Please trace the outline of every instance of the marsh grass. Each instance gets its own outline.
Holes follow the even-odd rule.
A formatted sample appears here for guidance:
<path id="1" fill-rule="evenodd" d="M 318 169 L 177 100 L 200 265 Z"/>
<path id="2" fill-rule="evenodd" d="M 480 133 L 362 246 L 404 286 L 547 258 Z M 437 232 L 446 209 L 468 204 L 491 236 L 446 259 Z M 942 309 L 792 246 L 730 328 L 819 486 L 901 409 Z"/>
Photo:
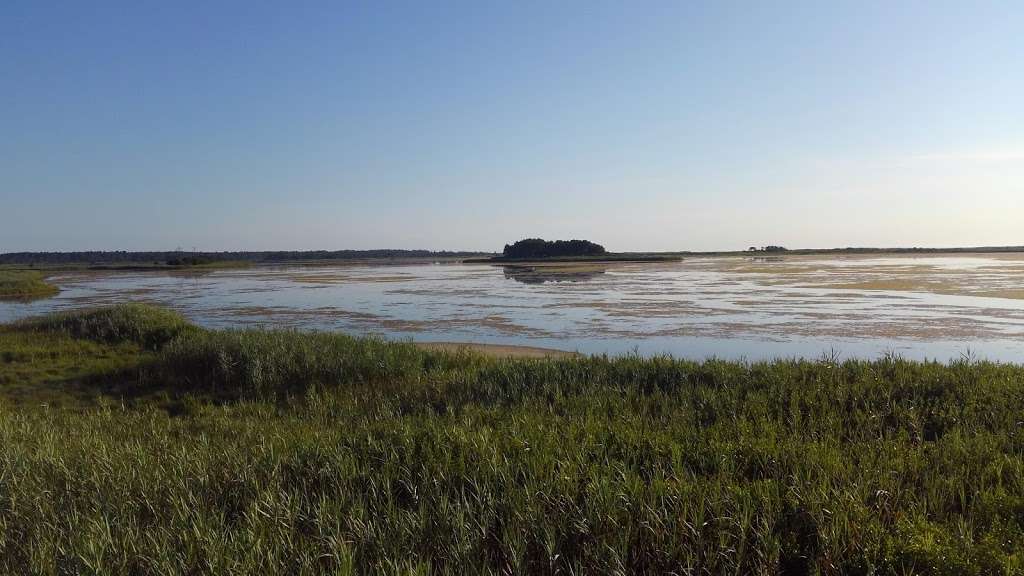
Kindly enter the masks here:
<path id="1" fill-rule="evenodd" d="M 73 338 L 63 334 L 14 331 L 0 326 L 0 397 L 17 406 L 35 405 L 76 407 L 95 403 L 101 389 L 108 395 L 115 395 L 122 398 L 130 394 L 126 386 L 138 381 L 139 367 L 147 361 L 147 353 L 131 342 L 111 345 Z"/>
<path id="2" fill-rule="evenodd" d="M 146 349 L 155 350 L 184 332 L 198 330 L 176 312 L 148 305 L 132 303 L 70 312 L 60 312 L 40 317 L 23 320 L 14 324 L 16 331 L 48 334 L 59 333 L 75 338 L 110 344 L 132 343 Z"/>
<path id="3" fill-rule="evenodd" d="M 0 269 L 0 299 L 31 299 L 49 297 L 59 293 L 59 288 L 45 281 L 43 274 L 37 271 L 27 270 Z"/>
<path id="4" fill-rule="evenodd" d="M 139 381 L 182 398 L 173 416 L 157 402 L 123 403 L 110 389 L 96 388 L 101 406 L 71 410 L 0 403 L 0 570 L 9 573 L 179 574 L 449 573 L 910 574 L 1020 574 L 1024 564 L 1024 367 L 972 361 L 921 364 L 892 357 L 871 361 L 688 362 L 665 357 L 587 357 L 552 360 L 491 359 L 472 354 L 423 351 L 409 344 L 294 331 L 203 331 L 149 307 L 38 319 L 0 332 L 0 343 L 49 333 L 41 347 L 80 349 L 83 357 L 111 348 L 136 350 Z"/>

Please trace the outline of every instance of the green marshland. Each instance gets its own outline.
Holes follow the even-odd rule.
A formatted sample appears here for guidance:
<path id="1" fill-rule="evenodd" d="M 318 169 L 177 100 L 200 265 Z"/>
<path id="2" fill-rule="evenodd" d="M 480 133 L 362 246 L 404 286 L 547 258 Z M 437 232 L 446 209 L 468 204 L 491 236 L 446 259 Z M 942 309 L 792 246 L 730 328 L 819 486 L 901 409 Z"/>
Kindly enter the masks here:
<path id="1" fill-rule="evenodd" d="M 425 351 L 410 344 L 321 333 L 273 330 L 211 331 L 194 326 L 174 312 L 139 304 L 26 319 L 0 329 L 0 572 L 13 574 L 620 573 L 740 574 L 1019 574 L 1024 567 L 1024 366 L 962 360 L 948 364 L 915 362 L 889 357 L 874 361 L 690 362 L 664 357 L 586 357 L 555 359 L 495 359 L 467 352 Z"/>

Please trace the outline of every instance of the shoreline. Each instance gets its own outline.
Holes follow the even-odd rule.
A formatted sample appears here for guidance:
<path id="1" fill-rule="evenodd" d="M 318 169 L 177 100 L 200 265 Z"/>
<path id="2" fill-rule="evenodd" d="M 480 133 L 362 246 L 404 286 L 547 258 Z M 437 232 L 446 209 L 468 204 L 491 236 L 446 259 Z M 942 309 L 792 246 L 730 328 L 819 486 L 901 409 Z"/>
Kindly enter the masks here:
<path id="1" fill-rule="evenodd" d="M 292 266 L 309 267 L 333 266 L 444 264 L 476 264 L 537 266 L 549 264 L 675 263 L 689 259 L 746 257 L 751 258 L 777 258 L 807 256 L 841 257 L 846 256 L 957 256 L 982 255 L 995 256 L 1024 254 L 1024 247 L 926 248 L 882 248 L 794 249 L 776 252 L 754 251 L 692 251 L 636 253 L 614 253 L 597 257 L 564 257 L 521 259 L 507 259 L 502 257 L 420 256 L 265 260 L 261 259 L 216 261 L 199 266 L 170 266 L 145 260 L 109 262 L 99 260 L 91 262 L 59 261 L 30 263 L 3 261 L 6 254 L 0 254 L 0 270 L 51 272 L 100 271 L 160 272 L 173 271 L 214 271 L 228 269 Z"/>
<path id="2" fill-rule="evenodd" d="M 454 352 L 467 351 L 480 354 L 494 358 L 546 358 L 560 359 L 581 357 L 585 355 L 578 352 L 549 348 L 528 346 L 444 341 L 440 342 L 413 341 L 414 345 L 423 350 L 447 352 Z"/>

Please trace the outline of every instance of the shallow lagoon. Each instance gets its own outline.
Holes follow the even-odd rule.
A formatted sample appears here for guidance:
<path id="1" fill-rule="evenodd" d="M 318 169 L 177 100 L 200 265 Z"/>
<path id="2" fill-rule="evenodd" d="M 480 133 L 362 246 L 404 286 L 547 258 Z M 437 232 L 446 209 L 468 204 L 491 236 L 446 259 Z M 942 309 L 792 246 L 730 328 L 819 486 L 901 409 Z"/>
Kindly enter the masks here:
<path id="1" fill-rule="evenodd" d="M 281 266 L 199 272 L 67 272 L 49 278 L 63 289 L 57 297 L 28 303 L 0 302 L 0 322 L 55 310 L 131 301 L 156 302 L 179 310 L 194 321 L 208 327 L 271 326 L 344 331 L 355 334 L 380 334 L 391 338 L 539 346 L 593 353 L 669 353 L 681 357 L 763 358 L 804 356 L 872 357 L 891 352 L 908 357 L 946 360 L 966 356 L 1024 363 L 1024 255 L 732 258 L 695 258 L 673 263 L 636 263 L 502 267 L 487 265 L 444 264 Z"/>

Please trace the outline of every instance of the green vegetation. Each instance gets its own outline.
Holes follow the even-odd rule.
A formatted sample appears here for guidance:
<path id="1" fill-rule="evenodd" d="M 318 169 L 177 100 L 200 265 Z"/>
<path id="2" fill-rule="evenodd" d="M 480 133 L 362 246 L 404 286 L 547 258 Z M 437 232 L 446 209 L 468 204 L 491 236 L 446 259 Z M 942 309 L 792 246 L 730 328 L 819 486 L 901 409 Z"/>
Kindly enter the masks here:
<path id="1" fill-rule="evenodd" d="M 549 241 L 537 238 L 518 240 L 515 244 L 505 245 L 502 255 L 485 258 L 473 258 L 465 259 L 465 263 L 517 263 L 542 262 L 567 263 L 582 262 L 589 263 L 612 262 L 650 262 L 679 261 L 681 257 L 673 253 L 610 253 L 601 245 L 585 240 L 565 240 Z"/>
<path id="2" fill-rule="evenodd" d="M 516 241 L 513 245 L 505 245 L 502 256 L 509 259 L 529 259 L 559 257 L 600 256 L 606 253 L 605 248 L 598 244 L 584 240 L 568 240 L 548 241 L 538 238 L 533 238 Z"/>
<path id="3" fill-rule="evenodd" d="M 60 290 L 55 286 L 45 281 L 43 276 L 40 272 L 29 270 L 23 270 L 1 269 L 0 274 L 0 299 L 26 299 L 46 297 L 57 294 Z"/>
<path id="4" fill-rule="evenodd" d="M 178 313 L 149 305 L 132 303 L 102 308 L 56 313 L 15 323 L 13 332 L 28 333 L 59 334 L 102 343 L 133 343 L 148 349 L 156 349 L 167 343 L 186 330 L 197 330 Z"/>
<path id="5" fill-rule="evenodd" d="M 0 573 L 216 574 L 410 573 L 1021 574 L 1024 564 L 1024 367 L 981 362 L 917 363 L 890 357 L 876 361 L 687 362 L 669 358 L 589 357 L 554 360 L 491 359 L 468 353 L 427 352 L 405 343 L 288 331 L 208 331 L 191 326 L 174 313 L 136 305 L 42 318 L 0 328 Z"/>
<path id="6" fill-rule="evenodd" d="M 22 252 L 0 253 L 0 265 L 67 267 L 81 266 L 130 267 L 128 268 L 159 266 L 169 263 L 180 266 L 192 263 L 257 262 L 298 262 L 415 259 L 429 258 L 435 259 L 459 258 L 484 255 L 479 252 L 378 249 L 374 250 L 256 251 L 207 252 L 191 251 L 97 251 L 75 252 Z"/>
<path id="7" fill-rule="evenodd" d="M 121 378 L 122 374 L 138 371 L 139 365 L 147 356 L 139 346 L 129 343 L 113 345 L 72 338 L 64 334 L 15 331 L 5 328 L 0 330 L 0 397 L 15 405 L 78 406 L 92 404 L 98 399 L 96 386 L 101 382 L 105 393 L 114 395 L 120 386 L 127 385 L 129 391 L 135 391 L 137 382 L 129 378 Z"/>
<path id="8" fill-rule="evenodd" d="M 176 270 L 213 270 L 224 269 L 247 268 L 254 264 L 250 261 L 205 259 L 199 258 L 185 258 L 183 259 L 171 259 L 165 262 L 156 261 L 152 262 L 144 262 L 107 264 L 93 264 L 87 265 L 71 263 L 67 264 L 58 264 L 48 265 L 59 269 L 80 269 L 110 271 L 147 271 Z"/>

